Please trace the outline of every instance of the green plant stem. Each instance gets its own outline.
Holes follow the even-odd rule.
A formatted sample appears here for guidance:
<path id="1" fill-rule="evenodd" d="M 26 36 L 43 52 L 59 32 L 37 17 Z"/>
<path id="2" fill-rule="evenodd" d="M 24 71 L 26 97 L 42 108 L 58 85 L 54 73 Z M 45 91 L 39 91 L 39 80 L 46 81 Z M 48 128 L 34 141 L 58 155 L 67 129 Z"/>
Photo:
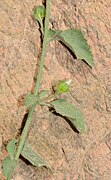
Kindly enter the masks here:
<path id="1" fill-rule="evenodd" d="M 46 52 L 47 42 L 48 26 L 49 22 L 50 6 L 50 0 L 46 0 L 46 9 L 45 24 L 45 29 L 43 43 L 41 56 L 40 61 L 39 71 L 38 72 L 37 79 L 34 91 L 34 95 L 37 96 L 38 94 L 39 89 L 41 80 L 42 72 L 45 58 Z M 17 149 L 16 153 L 15 154 L 15 160 L 18 160 L 20 155 L 25 142 L 25 140 L 27 136 L 28 132 L 31 122 L 32 118 L 35 108 L 36 105 L 32 105 L 30 109 L 29 110 L 29 111 L 26 123 L 22 133 L 20 139 Z"/>
<path id="2" fill-rule="evenodd" d="M 41 80 L 42 72 L 44 64 L 44 63 L 46 52 L 47 41 L 48 31 L 49 18 L 50 12 L 50 0 L 46 0 L 46 10 L 45 25 L 45 29 L 43 43 L 42 52 L 41 56 L 39 69 L 37 77 L 37 79 L 34 91 L 34 95 L 37 96 L 38 94 L 39 89 Z"/>

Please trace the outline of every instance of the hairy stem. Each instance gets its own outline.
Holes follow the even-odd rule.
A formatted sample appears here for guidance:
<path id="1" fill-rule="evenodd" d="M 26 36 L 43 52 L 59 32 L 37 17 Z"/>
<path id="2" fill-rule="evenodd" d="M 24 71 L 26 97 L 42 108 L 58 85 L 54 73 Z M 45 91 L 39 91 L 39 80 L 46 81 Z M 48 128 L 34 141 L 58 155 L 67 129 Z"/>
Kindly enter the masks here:
<path id="1" fill-rule="evenodd" d="M 49 21 L 50 7 L 50 0 L 46 0 L 46 9 L 45 24 L 45 29 L 43 43 L 41 56 L 40 61 L 39 71 L 38 72 L 37 79 L 34 91 L 34 95 L 37 96 L 38 94 L 39 89 L 41 80 L 42 72 L 45 58 L 46 52 L 47 42 L 48 26 Z M 27 137 L 28 132 L 31 122 L 34 111 L 36 105 L 32 105 L 30 109 L 29 110 L 29 111 L 26 123 L 22 133 L 20 139 L 17 150 L 15 156 L 15 160 L 18 160 L 20 155 L 25 142 L 26 137 Z"/>
<path id="2" fill-rule="evenodd" d="M 46 0 L 46 10 L 45 25 L 45 30 L 43 42 L 42 52 L 41 56 L 39 69 L 37 77 L 37 79 L 34 91 L 34 95 L 37 96 L 39 89 L 41 80 L 42 72 L 44 64 L 44 63 L 46 52 L 47 41 L 48 31 L 49 18 L 50 12 L 50 0 Z"/>

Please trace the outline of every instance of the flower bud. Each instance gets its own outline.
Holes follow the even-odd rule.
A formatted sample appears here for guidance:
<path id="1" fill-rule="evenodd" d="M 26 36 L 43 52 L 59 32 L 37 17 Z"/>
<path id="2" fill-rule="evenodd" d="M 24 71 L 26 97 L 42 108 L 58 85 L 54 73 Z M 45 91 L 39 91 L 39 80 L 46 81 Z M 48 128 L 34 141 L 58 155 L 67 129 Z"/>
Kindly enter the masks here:
<path id="1" fill-rule="evenodd" d="M 64 93 L 69 91 L 69 82 L 68 84 L 66 80 L 62 80 L 60 81 L 59 81 L 56 87 L 56 91 L 60 94 Z"/>
<path id="2" fill-rule="evenodd" d="M 44 19 L 46 11 L 44 6 L 39 6 L 35 7 L 33 11 L 33 15 L 34 19 L 38 20 L 40 22 Z"/>

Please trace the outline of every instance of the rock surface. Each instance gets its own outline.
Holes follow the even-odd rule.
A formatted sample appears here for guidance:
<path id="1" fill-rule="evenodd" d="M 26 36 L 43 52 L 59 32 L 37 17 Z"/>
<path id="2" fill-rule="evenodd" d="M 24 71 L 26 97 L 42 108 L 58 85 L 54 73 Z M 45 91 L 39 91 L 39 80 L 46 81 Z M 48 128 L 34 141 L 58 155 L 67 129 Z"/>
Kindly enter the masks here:
<path id="1" fill-rule="evenodd" d="M 53 170 L 53 174 L 45 168 L 36 168 L 26 164 L 21 159 L 13 178 L 15 180 L 68 180 L 75 180 L 79 179 L 84 180 L 99 180 L 97 179 L 107 180 L 111 179 L 111 12 L 111 0 L 55 0 L 51 0 L 51 19 L 53 20 L 55 29 L 61 29 L 76 28 L 81 29 L 89 43 L 94 59 L 94 66 L 92 69 L 82 61 L 75 59 L 71 53 L 58 42 L 53 42 L 48 46 L 41 85 L 41 89 L 45 89 L 50 88 L 53 81 L 63 79 L 72 79 L 71 92 L 64 96 L 81 109 L 84 114 L 85 121 L 87 125 L 87 133 L 83 134 L 77 134 L 63 118 L 52 114 L 45 109 L 40 108 L 35 110 L 32 126 L 28 138 L 34 151 L 39 153 L 50 165 Z M 17 133 L 20 128 L 26 109 L 20 102 L 21 97 L 31 91 L 34 86 L 34 82 L 35 72 L 38 68 L 39 60 L 39 56 L 41 51 L 40 44 L 40 34 L 38 29 L 38 25 L 31 17 L 32 8 L 37 4 L 35 0 L 30 1 L 30 0 L 23 1 L 17 0 L 0 0 L 0 14 L 1 18 L 0 27 L 0 50 L 1 54 L 0 71 L 1 82 L 0 89 L 0 148 L 2 151 L 0 154 L 0 163 L 6 155 L 5 146 L 7 141 L 17 136 Z M 0 170 L 0 179 L 4 180 L 4 178 Z M 38 0 L 37 3 L 42 3 Z"/>

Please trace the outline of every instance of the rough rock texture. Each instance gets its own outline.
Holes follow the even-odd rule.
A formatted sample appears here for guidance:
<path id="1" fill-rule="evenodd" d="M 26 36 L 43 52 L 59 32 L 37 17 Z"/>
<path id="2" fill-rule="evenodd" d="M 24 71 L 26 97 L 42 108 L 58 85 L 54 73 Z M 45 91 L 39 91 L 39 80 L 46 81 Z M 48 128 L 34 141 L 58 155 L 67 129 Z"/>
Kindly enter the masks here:
<path id="1" fill-rule="evenodd" d="M 49 164 L 53 171 L 53 174 L 45 168 L 36 168 L 31 166 L 20 160 L 20 163 L 15 172 L 13 179 L 16 180 L 65 180 L 75 180 L 79 179 L 84 180 L 99 180 L 97 179 L 107 180 L 111 179 L 111 12 L 111 0 L 62 0 L 51 0 L 51 18 L 54 23 L 54 27 L 58 29 L 79 28 L 87 39 L 94 57 L 94 66 L 92 69 L 82 61 L 75 59 L 73 55 L 58 42 L 53 42 L 48 45 L 46 59 L 44 67 L 42 80 L 41 89 L 50 88 L 52 81 L 60 79 L 72 79 L 71 92 L 64 96 L 70 101 L 81 109 L 84 114 L 85 121 L 87 125 L 87 133 L 83 134 L 77 134 L 63 118 L 52 114 L 45 109 L 36 109 L 33 120 L 28 139 L 34 151 L 39 153 Z M 0 15 L 1 19 L 0 26 L 0 51 L 1 55 L 0 66 L 0 78 L 1 78 L 0 93 L 0 163 L 7 154 L 5 150 L 5 145 L 9 139 L 16 137 L 20 128 L 26 109 L 20 102 L 21 97 L 31 91 L 34 86 L 34 82 L 35 72 L 38 67 L 40 51 L 40 34 L 38 29 L 38 25 L 31 17 L 31 13 L 34 5 L 36 5 L 36 1 L 32 1 L 28 0 L 24 1 L 16 0 L 0 0 Z M 0 170 L 0 179 L 4 179 Z M 42 1 L 38 0 L 38 4 Z"/>

